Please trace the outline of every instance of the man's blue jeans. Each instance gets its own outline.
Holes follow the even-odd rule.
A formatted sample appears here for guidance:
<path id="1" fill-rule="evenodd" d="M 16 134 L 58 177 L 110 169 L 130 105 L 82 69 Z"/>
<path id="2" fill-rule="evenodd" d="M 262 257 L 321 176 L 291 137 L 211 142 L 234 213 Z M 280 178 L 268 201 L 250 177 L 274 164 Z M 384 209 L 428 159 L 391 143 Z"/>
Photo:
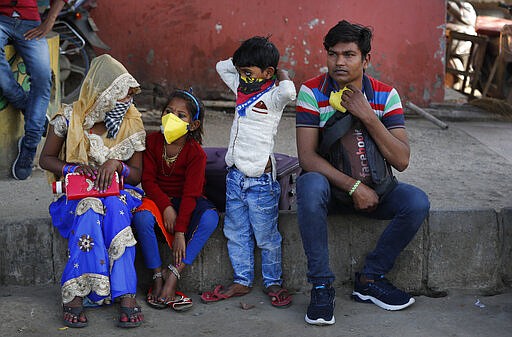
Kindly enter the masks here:
<path id="1" fill-rule="evenodd" d="M 50 62 L 50 58 L 46 38 L 29 40 L 25 40 L 23 34 L 27 31 L 38 26 L 41 22 L 37 21 L 23 20 L 0 15 L 0 94 L 4 96 L 16 108 L 23 111 L 25 124 L 24 128 L 25 134 L 23 142 L 23 146 L 32 151 L 35 151 L 44 131 L 46 116 L 46 112 L 50 98 L 52 82 Z M 26 67 L 27 72 L 30 78 L 30 90 L 27 94 L 18 82 L 14 79 L 11 67 L 6 59 L 4 48 L 7 42 L 12 42 L 17 53 L 21 56 Z"/>
<path id="2" fill-rule="evenodd" d="M 399 184 L 383 198 L 375 211 L 368 213 L 357 213 L 380 220 L 391 220 L 381 235 L 374 250 L 366 258 L 362 273 L 367 274 L 384 275 L 391 270 L 397 257 L 413 238 L 423 222 L 429 213 L 430 205 L 427 195 L 420 189 L 404 183 Z M 353 208 L 338 203 L 332 198 L 330 185 L 326 177 L 316 172 L 309 172 L 300 176 L 297 181 L 297 215 L 308 266 L 307 278 L 309 282 L 315 285 L 322 284 L 331 284 L 335 278 L 329 264 L 327 217 L 329 211 L 346 212 L 356 212 Z"/>
<path id="3" fill-rule="evenodd" d="M 249 287 L 253 286 L 254 276 L 254 240 L 261 251 L 263 284 L 267 288 L 272 285 L 282 285 L 281 246 L 282 238 L 278 230 L 278 205 L 280 194 L 280 186 L 278 182 L 273 180 L 271 173 L 265 173 L 261 176 L 256 178 L 246 176 L 235 168 L 230 168 L 227 175 L 226 182 L 227 189 L 226 198 L 226 209 L 224 223 L 224 233 L 228 241 L 228 251 L 234 272 L 234 282 Z"/>

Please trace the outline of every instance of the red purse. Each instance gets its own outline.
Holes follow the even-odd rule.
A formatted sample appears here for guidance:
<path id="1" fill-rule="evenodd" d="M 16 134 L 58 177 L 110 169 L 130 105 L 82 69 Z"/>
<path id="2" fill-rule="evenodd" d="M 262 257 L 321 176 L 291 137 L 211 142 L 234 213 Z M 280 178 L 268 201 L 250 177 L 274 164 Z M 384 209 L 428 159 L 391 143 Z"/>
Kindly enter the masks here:
<path id="1" fill-rule="evenodd" d="M 70 173 L 66 175 L 64 181 L 57 181 L 52 184 L 53 193 L 59 194 L 60 193 L 65 193 L 68 200 L 81 199 L 87 197 L 102 197 L 119 195 L 121 190 L 123 189 L 123 178 L 120 179 L 118 173 L 114 171 L 112 182 L 110 186 L 106 191 L 102 192 L 94 189 L 94 180 L 90 179 L 90 177 L 76 173 Z"/>

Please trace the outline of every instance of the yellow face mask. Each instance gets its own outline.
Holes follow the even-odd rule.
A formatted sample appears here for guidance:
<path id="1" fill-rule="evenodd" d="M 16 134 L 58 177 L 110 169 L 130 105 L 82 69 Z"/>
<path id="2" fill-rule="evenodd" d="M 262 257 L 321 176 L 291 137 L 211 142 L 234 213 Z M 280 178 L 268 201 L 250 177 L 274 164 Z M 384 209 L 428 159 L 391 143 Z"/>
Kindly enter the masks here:
<path id="1" fill-rule="evenodd" d="M 341 105 L 342 100 L 341 97 L 344 91 L 347 90 L 352 91 L 347 87 L 345 87 L 340 90 L 335 92 L 331 92 L 329 100 L 329 103 L 332 107 L 341 112 L 344 113 L 347 111 L 345 107 Z"/>
<path id="2" fill-rule="evenodd" d="M 162 121 L 161 130 L 167 143 L 170 144 L 179 138 L 183 136 L 188 133 L 189 129 L 189 123 L 185 122 L 175 115 L 171 113 L 163 116 Z"/>

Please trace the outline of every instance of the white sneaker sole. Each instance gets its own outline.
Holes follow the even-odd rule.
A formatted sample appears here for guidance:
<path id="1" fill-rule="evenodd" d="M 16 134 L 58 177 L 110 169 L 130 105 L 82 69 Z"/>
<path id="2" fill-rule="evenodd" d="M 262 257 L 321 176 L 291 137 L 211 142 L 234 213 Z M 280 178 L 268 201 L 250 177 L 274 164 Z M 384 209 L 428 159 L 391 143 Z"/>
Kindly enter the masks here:
<path id="1" fill-rule="evenodd" d="M 20 137 L 17 144 L 18 153 L 16 158 L 12 165 L 12 167 L 11 172 L 12 170 L 12 176 L 17 180 L 21 180 L 16 176 L 15 171 L 15 167 L 21 153 L 21 144 L 23 137 Z"/>
<path id="2" fill-rule="evenodd" d="M 308 324 L 315 325 L 331 325 L 335 324 L 335 319 L 334 314 L 331 320 L 327 321 L 322 318 L 319 318 L 315 320 L 309 319 L 307 315 L 305 316 L 305 320 Z"/>
<path id="3" fill-rule="evenodd" d="M 415 300 L 412 296 L 407 303 L 400 305 L 393 305 L 387 304 L 371 296 L 360 294 L 359 292 L 353 291 L 351 296 L 355 296 L 357 297 L 359 301 L 366 302 L 371 302 L 383 309 L 393 311 L 401 310 L 406 308 L 413 304 Z"/>

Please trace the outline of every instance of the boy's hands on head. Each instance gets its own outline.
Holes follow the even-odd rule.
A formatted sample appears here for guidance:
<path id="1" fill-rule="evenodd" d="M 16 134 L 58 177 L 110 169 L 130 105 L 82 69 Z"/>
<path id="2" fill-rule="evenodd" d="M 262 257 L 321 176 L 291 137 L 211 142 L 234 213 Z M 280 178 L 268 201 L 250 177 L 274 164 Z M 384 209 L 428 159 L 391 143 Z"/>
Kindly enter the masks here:
<path id="1" fill-rule="evenodd" d="M 288 71 L 281 68 L 278 68 L 276 72 L 277 77 L 278 81 L 289 80 L 290 80 L 289 76 Z"/>
<path id="2" fill-rule="evenodd" d="M 174 234 L 174 228 L 176 220 L 177 214 L 173 207 L 171 206 L 167 206 L 169 207 L 166 207 L 163 213 L 164 226 L 169 233 Z"/>

